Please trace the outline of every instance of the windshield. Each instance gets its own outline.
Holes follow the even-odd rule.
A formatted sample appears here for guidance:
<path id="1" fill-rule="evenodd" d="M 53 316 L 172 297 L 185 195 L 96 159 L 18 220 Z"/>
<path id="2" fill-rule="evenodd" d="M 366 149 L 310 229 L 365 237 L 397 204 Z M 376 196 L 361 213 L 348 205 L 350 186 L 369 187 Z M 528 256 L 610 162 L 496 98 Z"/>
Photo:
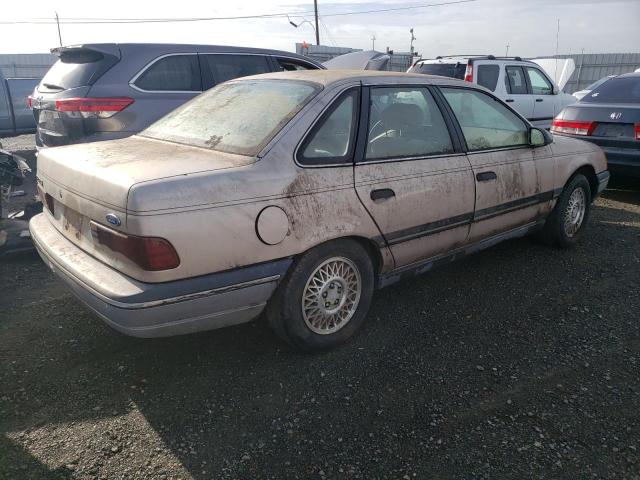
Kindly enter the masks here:
<path id="1" fill-rule="evenodd" d="M 410 72 L 432 75 L 436 75 L 459 79 L 464 79 L 466 69 L 467 65 L 460 63 L 434 63 L 430 64 L 424 63 L 419 63 L 410 69 Z"/>
<path id="2" fill-rule="evenodd" d="M 636 76 L 611 78 L 586 95 L 581 101 L 589 103 L 640 103 L 640 76 Z"/>
<path id="3" fill-rule="evenodd" d="M 320 89 L 320 85 L 308 82 L 284 80 L 242 80 L 222 84 L 204 93 L 165 116 L 142 132 L 142 136 L 225 152 L 252 156 L 257 154 L 266 144 Z"/>

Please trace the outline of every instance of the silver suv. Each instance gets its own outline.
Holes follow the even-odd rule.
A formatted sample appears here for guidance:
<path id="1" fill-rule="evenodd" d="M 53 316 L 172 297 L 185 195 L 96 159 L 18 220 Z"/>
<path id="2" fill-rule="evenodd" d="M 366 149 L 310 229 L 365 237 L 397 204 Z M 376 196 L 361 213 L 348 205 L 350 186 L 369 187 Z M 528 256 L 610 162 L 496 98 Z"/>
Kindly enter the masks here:
<path id="1" fill-rule="evenodd" d="M 37 127 L 36 142 L 38 146 L 54 146 L 122 138 L 139 132 L 158 119 L 203 91 L 229 79 L 262 73 L 291 70 L 322 69 L 322 65 L 299 55 L 282 51 L 223 46 L 164 44 L 85 44 L 58 48 L 51 51 L 60 58 L 51 68 L 34 91 L 31 101 Z"/>
<path id="2" fill-rule="evenodd" d="M 538 64 L 520 57 L 496 57 L 492 55 L 468 55 L 464 56 L 439 56 L 434 59 L 419 60 L 407 71 L 411 72 L 444 76 L 476 83 L 490 90 L 501 99 L 509 104 L 535 126 L 549 129 L 553 119 L 566 106 L 577 101 L 573 96 L 562 91 Z"/>

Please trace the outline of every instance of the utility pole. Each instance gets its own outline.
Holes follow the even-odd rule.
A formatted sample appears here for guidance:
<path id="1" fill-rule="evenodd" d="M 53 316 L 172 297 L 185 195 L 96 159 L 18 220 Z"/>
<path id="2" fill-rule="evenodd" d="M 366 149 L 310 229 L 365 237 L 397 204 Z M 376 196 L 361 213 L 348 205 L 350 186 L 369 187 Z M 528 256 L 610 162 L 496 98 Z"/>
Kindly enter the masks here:
<path id="1" fill-rule="evenodd" d="M 317 0 L 314 0 L 315 23 L 316 44 L 316 45 L 320 45 L 319 29 L 318 16 L 318 9 Z"/>
<path id="2" fill-rule="evenodd" d="M 560 23 L 560 19 L 557 19 L 557 27 L 556 42 L 555 63 L 555 76 L 554 80 L 557 84 L 558 80 L 557 76 L 558 64 L 559 44 Z"/>
<path id="3" fill-rule="evenodd" d="M 410 44 L 410 53 L 409 66 L 410 68 L 413 64 L 414 52 L 414 48 L 413 43 L 416 38 L 414 35 L 414 31 L 413 26 L 410 30 L 411 37 Z"/>
<path id="4" fill-rule="evenodd" d="M 375 42 L 376 38 L 374 33 L 371 39 L 372 41 L 372 50 L 375 50 Z"/>
<path id="5" fill-rule="evenodd" d="M 60 26 L 58 13 L 56 12 L 55 11 L 55 16 L 56 20 L 58 33 L 59 39 L 60 47 L 62 47 L 62 43 Z"/>

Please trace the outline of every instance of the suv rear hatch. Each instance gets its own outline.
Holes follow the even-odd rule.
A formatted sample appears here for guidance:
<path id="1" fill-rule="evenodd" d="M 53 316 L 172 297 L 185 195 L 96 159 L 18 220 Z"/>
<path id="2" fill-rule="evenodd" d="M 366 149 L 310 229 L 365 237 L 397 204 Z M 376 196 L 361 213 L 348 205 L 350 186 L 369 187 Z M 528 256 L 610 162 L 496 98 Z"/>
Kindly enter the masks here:
<path id="1" fill-rule="evenodd" d="M 114 44 L 96 44 L 55 48 L 51 52 L 58 56 L 58 61 L 51 67 L 38 86 L 32 98 L 32 106 L 37 128 L 37 143 L 41 146 L 53 146 L 66 145 L 85 136 L 86 124 L 114 113 L 125 107 L 123 99 L 87 99 L 90 88 L 103 74 L 120 61 L 121 56 L 119 48 Z"/>

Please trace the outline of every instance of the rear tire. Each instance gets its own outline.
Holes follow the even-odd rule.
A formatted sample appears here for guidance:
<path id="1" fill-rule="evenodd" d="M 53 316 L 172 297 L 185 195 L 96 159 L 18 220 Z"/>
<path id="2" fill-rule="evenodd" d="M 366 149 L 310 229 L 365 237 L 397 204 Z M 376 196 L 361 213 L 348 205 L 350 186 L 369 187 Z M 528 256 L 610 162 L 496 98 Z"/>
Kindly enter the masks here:
<path id="1" fill-rule="evenodd" d="M 591 201 L 591 190 L 588 180 L 580 173 L 571 178 L 563 190 L 552 212 L 546 221 L 538 237 L 545 243 L 567 249 L 576 245 L 583 235 L 590 215 Z"/>
<path id="2" fill-rule="evenodd" d="M 355 240 L 338 240 L 321 245 L 303 254 L 297 258 L 267 306 L 266 317 L 271 327 L 279 337 L 297 349 L 309 352 L 332 348 L 344 342 L 352 336 L 363 323 L 370 306 L 374 287 L 374 272 L 371 260 L 366 250 Z"/>

